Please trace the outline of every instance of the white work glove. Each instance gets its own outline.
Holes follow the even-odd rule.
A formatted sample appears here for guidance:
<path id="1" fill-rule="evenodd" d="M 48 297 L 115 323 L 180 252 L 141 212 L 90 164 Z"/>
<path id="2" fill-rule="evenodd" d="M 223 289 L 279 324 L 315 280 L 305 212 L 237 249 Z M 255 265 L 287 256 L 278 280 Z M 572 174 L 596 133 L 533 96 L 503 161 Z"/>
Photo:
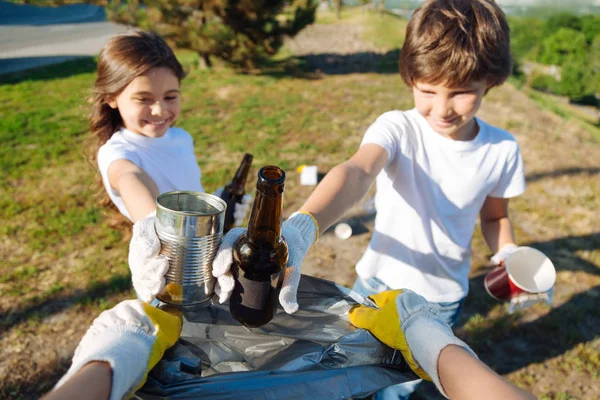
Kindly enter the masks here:
<path id="1" fill-rule="evenodd" d="M 509 314 L 513 314 L 515 311 L 528 308 L 540 302 L 544 302 L 548 305 L 551 305 L 554 290 L 552 287 L 550 290 L 540 293 L 521 293 L 510 299 L 508 309 Z M 490 258 L 492 265 L 497 266 L 505 263 L 506 261 L 519 247 L 514 244 L 507 244 L 500 249 L 495 255 Z"/>
<path id="2" fill-rule="evenodd" d="M 297 291 L 301 275 L 300 270 L 301 263 L 309 249 L 318 237 L 318 228 L 313 217 L 302 212 L 296 212 L 282 224 L 282 235 L 288 245 L 288 262 L 284 274 L 283 284 L 279 296 L 279 301 L 286 313 L 291 314 L 298 310 Z M 234 228 L 227 233 L 220 246 L 213 263 L 213 274 L 217 279 L 215 290 L 221 304 L 228 300 L 234 288 L 234 279 L 230 270 L 232 262 L 233 247 L 238 238 L 246 231 L 241 228 Z"/>
<path id="3" fill-rule="evenodd" d="M 144 301 L 150 303 L 163 288 L 165 284 L 165 276 L 169 267 L 168 260 L 164 255 L 160 255 L 161 244 L 155 229 L 155 211 L 143 219 L 137 222 L 133 226 L 133 234 L 131 239 L 128 259 L 132 277 L 132 282 L 136 293 L 139 298 Z"/>
<path id="4" fill-rule="evenodd" d="M 115 400 L 130 396 L 143 385 L 149 372 L 162 357 L 165 351 L 176 343 L 180 335 L 182 324 L 181 318 L 137 300 L 128 300 L 120 303 L 113 308 L 102 313 L 94 321 L 80 342 L 74 354 L 71 367 L 56 385 L 53 390 L 61 386 L 89 362 L 96 361 L 108 362 L 112 369 L 112 379 L 110 399 Z"/>
<path id="5" fill-rule="evenodd" d="M 239 203 L 235 203 L 234 218 L 234 226 L 238 227 L 242 226 L 249 212 L 252 201 L 252 196 L 246 192 Z M 221 187 L 216 189 L 214 193 L 215 196 L 220 197 L 224 189 L 225 188 Z"/>
<path id="6" fill-rule="evenodd" d="M 438 372 L 438 361 L 441 351 L 449 345 L 459 345 L 477 357 L 473 351 L 463 342 L 454 335 L 450 327 L 439 314 L 439 307 L 435 304 L 430 303 L 419 295 L 407 289 L 398 289 L 383 292 L 368 297 L 375 302 L 377 308 L 360 304 L 354 307 L 348 314 L 349 320 L 354 326 L 368 330 L 377 338 L 387 345 L 400 351 L 412 370 L 422 378 L 433 382 L 444 396 L 448 397 L 445 393 L 439 379 Z"/>
<path id="7" fill-rule="evenodd" d="M 508 257 L 514 253 L 518 248 L 519 247 L 515 244 L 510 243 L 512 244 L 507 244 L 504 246 L 495 254 L 490 258 L 490 261 L 493 266 L 497 266 L 505 262 Z"/>

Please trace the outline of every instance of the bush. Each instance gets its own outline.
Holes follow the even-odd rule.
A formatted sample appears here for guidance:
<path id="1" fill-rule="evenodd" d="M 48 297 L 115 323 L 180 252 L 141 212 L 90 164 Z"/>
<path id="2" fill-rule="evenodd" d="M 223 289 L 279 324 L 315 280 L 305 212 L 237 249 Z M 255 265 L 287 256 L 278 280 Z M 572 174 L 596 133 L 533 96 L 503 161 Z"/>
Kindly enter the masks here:
<path id="1" fill-rule="evenodd" d="M 537 90 L 545 92 L 553 92 L 558 88 L 559 83 L 553 76 L 545 74 L 535 74 L 531 81 L 531 87 Z"/>
<path id="2" fill-rule="evenodd" d="M 260 60 L 276 54 L 283 44 L 284 36 L 292 37 L 308 25 L 314 22 L 316 9 L 318 4 L 317 0 L 254 0 L 250 1 L 228 0 L 112 0 L 106 7 L 108 16 L 113 21 L 155 31 L 176 47 L 197 51 L 203 64 L 207 66 L 211 66 L 211 57 L 217 57 L 231 64 L 247 69 L 253 69 Z"/>
<path id="3" fill-rule="evenodd" d="M 560 28 L 557 32 L 542 41 L 538 61 L 545 64 L 552 65 L 562 65 L 568 59 L 576 58 L 579 59 L 585 59 L 586 55 L 587 42 L 584 34 L 568 28 Z"/>
<path id="4" fill-rule="evenodd" d="M 600 35 L 600 15 L 593 15 L 585 15 L 581 17 L 581 32 L 585 35 L 587 43 L 590 44 L 593 42 L 596 37 Z"/>
<path id="5" fill-rule="evenodd" d="M 539 47 L 539 44 L 543 36 L 542 35 L 543 22 L 539 19 L 535 18 L 517 17 L 509 17 L 509 24 L 511 32 L 511 50 L 514 58 L 517 60 L 528 58 L 536 59 Z"/>
<path id="6" fill-rule="evenodd" d="M 558 13 L 547 18 L 544 23 L 543 30 L 543 36 L 546 37 L 553 35 L 558 30 L 562 28 L 570 29 L 576 31 L 582 31 L 582 23 L 581 19 L 577 16 L 569 13 Z"/>
<path id="7" fill-rule="evenodd" d="M 585 59 L 577 58 L 568 58 L 564 63 L 561 72 L 561 79 L 557 89 L 558 93 L 569 97 L 570 99 L 575 100 L 579 99 L 587 95 L 591 94 L 591 87 L 586 87 L 586 83 L 585 79 L 587 72 Z"/>

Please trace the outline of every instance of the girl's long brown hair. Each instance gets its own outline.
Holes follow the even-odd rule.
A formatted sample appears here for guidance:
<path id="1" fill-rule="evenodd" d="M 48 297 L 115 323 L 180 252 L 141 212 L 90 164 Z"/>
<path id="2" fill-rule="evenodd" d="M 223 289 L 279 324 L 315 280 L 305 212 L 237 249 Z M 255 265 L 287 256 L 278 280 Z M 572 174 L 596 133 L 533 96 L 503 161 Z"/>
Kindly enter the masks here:
<path id="1" fill-rule="evenodd" d="M 108 102 L 117 96 L 137 77 L 145 74 L 153 68 L 166 67 L 173 71 L 180 82 L 186 76 L 182 66 L 167 43 L 158 34 L 139 30 L 132 30 L 111 38 L 100 52 L 97 66 L 98 74 L 94 85 L 93 106 L 89 121 L 91 135 L 88 142 L 89 153 L 88 157 L 97 170 L 97 155 L 99 148 L 107 142 L 117 130 L 124 126 L 119 111 L 110 107 Z M 103 187 L 101 176 L 97 175 L 96 184 L 101 187 L 100 204 L 116 210 Z M 119 213 L 119 218 L 111 220 L 111 225 L 116 226 L 130 225 Z"/>

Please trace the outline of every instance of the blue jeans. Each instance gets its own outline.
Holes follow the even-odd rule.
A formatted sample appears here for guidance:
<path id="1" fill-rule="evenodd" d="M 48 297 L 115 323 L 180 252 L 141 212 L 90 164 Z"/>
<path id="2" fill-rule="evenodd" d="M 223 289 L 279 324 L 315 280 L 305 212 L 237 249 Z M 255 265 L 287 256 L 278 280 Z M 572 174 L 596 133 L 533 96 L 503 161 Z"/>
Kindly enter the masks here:
<path id="1" fill-rule="evenodd" d="M 414 392 L 422 380 L 417 380 L 394 385 L 374 393 L 374 400 L 402 400 L 409 399 L 410 395 Z M 359 276 L 355 282 L 352 290 L 364 296 L 368 296 L 392 289 L 376 277 L 364 279 Z M 440 308 L 440 316 L 446 320 L 451 326 L 455 323 L 461 310 L 464 299 L 454 302 L 448 302 L 436 303 Z"/>

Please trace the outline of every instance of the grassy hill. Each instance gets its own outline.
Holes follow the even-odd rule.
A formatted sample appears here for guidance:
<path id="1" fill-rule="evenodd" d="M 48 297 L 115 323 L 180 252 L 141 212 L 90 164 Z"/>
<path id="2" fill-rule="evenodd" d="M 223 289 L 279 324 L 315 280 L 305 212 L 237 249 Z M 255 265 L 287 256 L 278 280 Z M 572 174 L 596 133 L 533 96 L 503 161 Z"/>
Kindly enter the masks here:
<path id="1" fill-rule="evenodd" d="M 128 232 L 112 228 L 110 216 L 96 203 L 95 169 L 84 160 L 89 95 L 94 79 L 95 60 L 87 59 L 16 75 L 0 77 L 0 168 L 0 344 L 0 398 L 36 398 L 49 389 L 67 369 L 74 348 L 95 315 L 133 294 L 126 262 Z M 600 293 L 600 173 L 598 127 L 578 120 L 578 114 L 561 115 L 508 84 L 493 90 L 486 98 L 480 117 L 515 134 L 524 155 L 528 184 L 527 193 L 512 202 L 511 209 L 519 242 L 541 249 L 553 259 L 559 271 L 553 307 L 539 306 L 509 316 L 504 305 L 488 298 L 481 281 L 488 269 L 489 253 L 480 235 L 475 236 L 471 291 L 456 332 L 476 349 L 482 359 L 509 379 L 544 399 L 600 399 L 600 312 L 598 308 Z M 261 74 L 241 75 L 220 66 L 209 72 L 194 69 L 195 55 L 183 52 L 178 55 L 191 71 L 183 84 L 183 110 L 178 124 L 193 135 L 205 186 L 209 192 L 229 180 L 244 152 L 254 153 L 256 167 L 269 163 L 278 164 L 289 171 L 285 202 L 286 216 L 300 206 L 312 188 L 299 186 L 294 168 L 301 164 L 316 164 L 323 173 L 353 153 L 370 123 L 385 110 L 412 108 L 411 95 L 396 72 L 397 50 L 401 43 L 404 21 L 387 16 L 351 11 L 339 23 L 329 14 L 319 15 L 319 23 L 288 44 L 287 50 Z M 354 281 L 353 264 L 370 238 L 367 231 L 343 242 L 328 234 L 312 249 L 302 271 L 349 285 Z M 435 396 L 425 387 L 419 397 Z"/>

